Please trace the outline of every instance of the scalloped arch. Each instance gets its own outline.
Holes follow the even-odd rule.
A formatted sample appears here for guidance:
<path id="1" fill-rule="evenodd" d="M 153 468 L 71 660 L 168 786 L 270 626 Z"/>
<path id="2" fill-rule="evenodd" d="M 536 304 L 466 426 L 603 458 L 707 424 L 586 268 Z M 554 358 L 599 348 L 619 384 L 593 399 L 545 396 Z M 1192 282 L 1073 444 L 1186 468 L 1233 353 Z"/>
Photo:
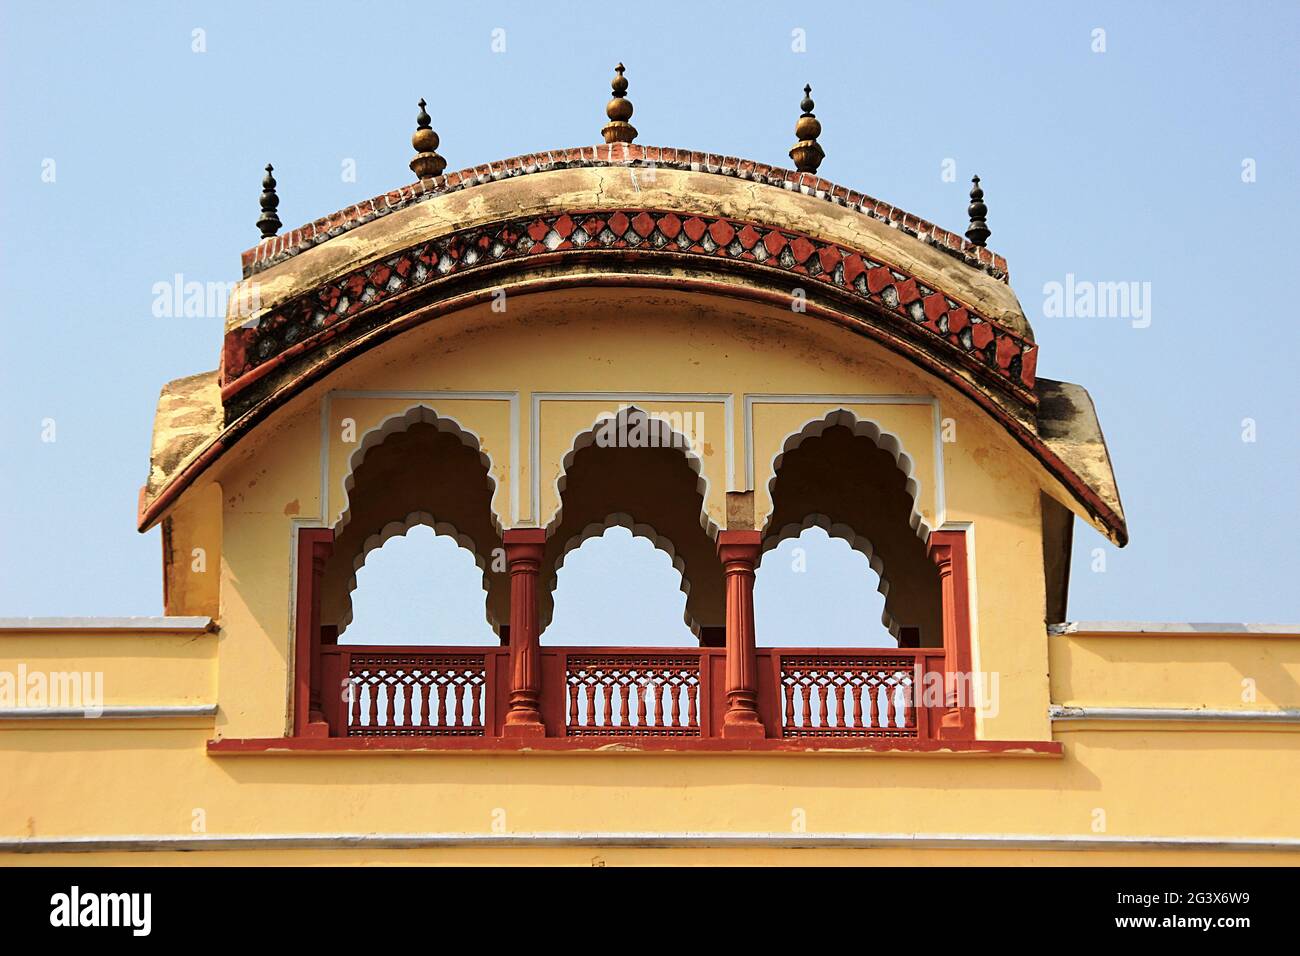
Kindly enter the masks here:
<path id="1" fill-rule="evenodd" d="M 570 448 L 561 461 L 561 468 L 555 482 L 557 507 L 545 527 L 548 539 L 562 523 L 564 505 L 563 494 L 567 484 L 568 472 L 578 452 L 594 444 L 607 421 L 630 420 L 632 413 L 639 413 L 656 432 L 660 441 L 658 447 L 674 448 L 681 451 L 688 466 L 697 475 L 696 488 L 701 497 L 700 526 L 711 539 L 716 542 L 719 529 L 707 514 L 709 479 L 704 475 L 702 459 L 695 452 L 689 437 L 673 429 L 670 423 L 661 416 L 651 415 L 634 404 L 622 405 L 614 416 L 603 414 L 598 417 L 590 428 L 578 432 L 570 443 Z"/>
<path id="2" fill-rule="evenodd" d="M 465 445 L 478 453 L 485 470 L 485 476 L 489 486 L 490 502 L 496 499 L 497 482 L 493 477 L 493 464 L 490 456 L 482 450 L 479 436 L 471 430 L 465 428 L 453 418 L 441 416 L 432 408 L 421 402 L 413 405 L 405 411 L 386 418 L 377 426 L 366 432 L 349 459 L 348 470 L 343 481 L 344 507 L 334 528 L 336 537 L 346 528 L 351 518 L 351 495 L 355 485 L 355 474 L 369 450 L 381 444 L 391 435 L 405 431 L 417 423 L 433 425 L 438 431 L 452 434 Z M 492 510 L 492 525 L 499 536 L 504 523 L 493 505 Z"/>
<path id="3" fill-rule="evenodd" d="M 781 465 L 785 456 L 811 438 L 819 437 L 830 428 L 843 425 L 856 436 L 867 438 L 877 447 L 889 453 L 905 477 L 905 488 L 911 501 L 909 525 L 923 543 L 927 542 L 931 529 L 920 512 L 917 503 L 920 493 L 920 480 L 916 477 L 914 460 L 907 454 L 899 437 L 882 429 L 879 424 L 869 419 L 860 419 L 851 411 L 840 407 L 830 412 L 822 418 L 810 420 L 797 431 L 792 433 L 783 441 L 781 451 L 774 456 L 771 463 L 771 477 L 768 481 L 768 492 L 772 507 L 764 521 L 764 535 L 768 534 L 775 509 L 774 492 Z"/>
<path id="4" fill-rule="evenodd" d="M 615 513 L 606 517 L 603 522 L 592 522 L 575 535 L 565 541 L 555 562 L 553 571 L 546 580 L 545 585 L 548 591 L 553 594 L 558 583 L 558 575 L 567 555 L 588 541 L 601 536 L 612 527 L 622 527 L 630 531 L 633 536 L 649 540 L 656 549 L 665 552 L 682 579 L 680 589 L 687 599 L 687 605 L 683 615 L 684 622 L 694 636 L 699 637 L 701 627 L 689 611 L 690 582 L 686 574 L 684 560 L 678 555 L 670 539 L 661 535 L 651 525 L 636 521 L 627 513 Z M 552 621 L 554 609 L 553 601 L 545 608 L 539 623 L 539 635 Z"/>
<path id="5" fill-rule="evenodd" d="M 797 538 L 805 531 L 813 527 L 821 528 L 832 538 L 845 541 L 851 548 L 865 556 L 872 571 L 876 573 L 879 582 L 877 590 L 886 600 L 880 621 L 896 641 L 900 635 L 900 625 L 889 610 L 888 599 L 890 584 L 887 578 L 884 565 L 869 539 L 859 533 L 848 524 L 833 522 L 826 514 L 814 513 L 807 516 L 799 523 L 787 523 L 774 533 L 765 533 L 760 554 L 759 568 L 765 555 L 786 541 Z"/>
<path id="6" fill-rule="evenodd" d="M 413 528 L 423 526 L 429 527 L 437 534 L 451 537 L 459 547 L 469 551 L 483 575 L 483 584 L 487 618 L 489 624 L 497 634 L 502 623 L 492 618 L 490 604 L 487 600 L 490 582 L 490 565 L 480 552 L 472 538 L 462 533 L 452 524 L 438 521 L 430 512 L 417 511 L 409 514 L 403 520 L 390 522 L 374 534 L 365 539 L 359 552 L 352 562 L 352 568 L 347 582 L 343 615 L 338 624 L 338 635 L 342 635 L 353 620 L 353 610 L 351 596 L 357 587 L 357 575 L 366 562 L 369 555 L 394 538 L 404 536 Z"/>

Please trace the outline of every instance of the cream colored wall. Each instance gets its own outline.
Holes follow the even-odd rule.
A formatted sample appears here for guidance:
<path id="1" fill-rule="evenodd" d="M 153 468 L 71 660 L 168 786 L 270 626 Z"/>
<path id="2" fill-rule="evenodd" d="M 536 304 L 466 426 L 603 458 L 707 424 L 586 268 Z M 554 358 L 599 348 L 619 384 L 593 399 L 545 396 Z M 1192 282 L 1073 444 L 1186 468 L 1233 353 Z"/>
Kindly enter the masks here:
<path id="1" fill-rule="evenodd" d="M 1045 636 L 1038 494 L 1048 482 L 1028 456 L 968 401 L 874 344 L 802 318 L 721 300 L 593 291 L 523 297 L 501 315 L 484 308 L 428 323 L 358 358 L 281 409 L 213 469 L 222 494 L 219 632 L 162 656 L 142 639 L 110 655 L 90 639 L 0 635 L 0 662 L 91 659 L 138 699 L 187 700 L 215 692 L 219 715 L 191 730 L 164 723 L 0 721 L 0 833 L 6 837 L 123 834 L 192 834 L 196 810 L 202 810 L 207 834 L 411 832 L 488 833 L 503 810 L 506 832 L 789 832 L 802 818 L 810 832 L 1027 834 L 1300 838 L 1300 826 L 1280 783 L 1300 771 L 1300 739 L 1293 726 L 1103 726 L 1050 724 L 1051 691 L 1088 704 L 1130 698 L 1192 707 L 1243 669 L 1260 669 L 1264 703 L 1285 703 L 1300 657 L 1296 639 L 1265 646 L 1135 642 L 1136 677 L 1123 642 L 1097 646 Z M 614 410 L 620 395 L 652 411 L 701 410 L 707 434 L 701 452 L 711 519 L 725 523 L 725 490 L 745 490 L 751 456 L 762 519 L 771 459 L 800 424 L 844 405 L 899 437 L 915 464 L 926 523 L 969 527 L 975 536 L 975 667 L 999 673 L 999 710 L 979 715 L 983 740 L 1064 740 L 1065 757 L 869 755 L 531 754 L 208 755 L 209 738 L 278 737 L 287 727 L 296 528 L 329 524 L 341 512 L 344 467 L 356 445 L 343 441 L 339 416 L 357 420 L 357 437 L 410 404 L 425 403 L 479 437 L 492 460 L 498 514 L 535 525 L 552 511 L 558 463 L 597 410 Z M 401 859 L 455 861 L 660 862 L 667 850 L 411 851 Z M 679 851 L 677 858 L 757 862 L 844 860 L 838 851 Z M 1223 862 L 1225 857 L 1184 850 L 1175 862 Z M 950 417 L 957 440 L 936 443 L 935 428 Z M 997 861 L 993 851 L 962 851 L 961 861 Z M 236 863 L 258 857 L 234 852 L 203 859 Z M 340 857 L 304 850 L 303 861 L 330 862 Z M 1097 851 L 1093 862 L 1116 862 L 1121 851 Z M 1187 673 L 1186 683 L 1160 678 L 1161 669 Z M 350 850 L 351 861 L 391 857 Z M 872 858 L 896 860 L 902 851 L 880 850 Z M 748 405 L 745 396 L 788 396 Z"/>
<path id="2" fill-rule="evenodd" d="M 1052 701 L 1065 706 L 1169 708 L 1188 707 L 1231 711 L 1300 710 L 1300 638 L 1286 634 L 1247 634 L 1085 633 L 1054 635 L 1049 639 Z"/>
<path id="3" fill-rule="evenodd" d="M 204 481 L 190 491 L 169 515 L 165 524 L 164 548 L 170 547 L 170 554 L 164 553 L 165 613 L 170 615 L 215 617 L 219 614 L 222 535 L 221 527 L 222 513 L 221 489 L 215 482 Z"/>
<path id="4" fill-rule="evenodd" d="M 898 439 L 918 486 L 917 507 L 926 528 L 970 525 L 975 540 L 976 669 L 997 672 L 999 704 L 980 711 L 980 736 L 999 739 L 1048 739 L 1048 696 L 1039 493 L 1048 482 L 1035 462 L 969 400 L 876 344 L 796 313 L 725 300 L 658 292 L 592 289 L 508 299 L 505 314 L 484 306 L 419 326 L 357 358 L 276 413 L 270 422 L 217 466 L 216 476 L 225 492 L 221 669 L 223 707 L 218 728 L 223 737 L 276 736 L 286 728 L 293 588 L 291 544 L 297 527 L 333 524 L 346 506 L 345 482 L 353 457 L 369 433 L 415 406 L 425 406 L 473 435 L 491 459 L 495 510 L 504 527 L 546 525 L 559 507 L 557 480 L 576 436 L 625 403 L 655 414 L 700 413 L 705 431 L 697 449 L 707 486 L 706 510 L 713 527 L 726 527 L 726 491 L 754 489 L 759 528 L 771 510 L 772 463 L 789 437 L 841 407 Z"/>
<path id="5" fill-rule="evenodd" d="M 1300 771 L 1300 733 L 1226 729 L 1063 732 L 1064 758 L 855 755 L 454 754 L 284 755 L 208 756 L 203 747 L 209 731 L 94 728 L 83 722 L 58 729 L 5 726 L 0 732 L 0 838 L 98 836 L 193 837 L 252 834 L 426 834 L 645 833 L 874 834 L 903 839 L 912 834 L 1007 835 L 1083 842 L 1097 837 L 1298 840 L 1300 829 L 1285 782 Z M 320 863 L 364 859 L 583 863 L 591 849 L 537 851 L 522 847 L 507 851 L 311 852 L 296 857 Z M 743 851 L 608 851 L 618 863 L 697 860 L 790 861 L 790 855 L 760 848 Z M 1225 861 L 1218 851 L 1184 850 L 1160 855 L 1161 862 L 1217 864 Z M 1124 850 L 1094 849 L 1066 862 L 1115 863 Z M 956 854 L 969 862 L 1029 862 L 984 851 Z M 798 862 L 844 861 L 841 852 L 800 851 Z M 203 862 L 245 862 L 256 855 L 223 851 Z M 1254 853 L 1254 861 L 1296 862 L 1297 853 Z M 130 862 L 165 862 L 166 856 L 135 855 Z M 892 854 L 872 850 L 869 859 Z"/>
<path id="6" fill-rule="evenodd" d="M 14 631 L 0 630 L 0 674 L 16 675 L 22 665 L 28 674 L 74 673 L 99 675 L 103 693 L 102 705 L 111 706 L 194 705 L 217 703 L 216 658 L 218 635 L 211 632 L 148 632 L 140 630 L 118 629 L 100 634 L 76 630 L 34 629 Z"/>
<path id="7" fill-rule="evenodd" d="M 993 660 L 1014 675 L 1035 674 L 1032 692 L 1024 681 L 1016 714 L 989 714 L 990 733 L 1005 737 L 1046 737 L 1045 649 L 1037 639 L 1018 646 L 1014 634 L 1038 631 L 1043 615 L 1036 468 L 974 405 L 874 344 L 807 319 L 720 300 L 703 305 L 698 297 L 591 290 L 558 296 L 528 296 L 508 304 L 504 315 L 485 307 L 424 325 L 360 357 L 275 416 L 272 436 L 256 436 L 218 469 L 227 504 L 227 574 L 248 563 L 250 588 L 232 584 L 223 595 L 222 618 L 227 630 L 265 634 L 251 660 L 259 689 L 290 678 L 286 671 L 291 583 L 287 553 L 295 524 L 335 522 L 345 506 L 344 482 L 353 456 L 368 432 L 419 403 L 477 436 L 492 461 L 496 511 L 504 525 L 533 526 L 551 521 L 559 504 L 556 486 L 563 459 L 577 435 L 626 402 L 654 413 L 701 413 L 706 433 L 698 451 L 707 485 L 706 513 L 714 526 L 726 526 L 726 490 L 748 490 L 752 473 L 760 527 L 771 507 L 768 485 L 773 460 L 792 433 L 840 407 L 898 437 L 919 485 L 918 508 L 928 528 L 950 520 L 975 522 L 977 554 L 993 566 L 977 618 L 989 617 L 1007 650 Z M 227 736 L 262 736 L 279 732 L 285 713 L 282 699 L 262 695 L 231 713 Z M 945 417 L 955 420 L 956 442 L 937 441 Z M 322 484 L 328 497 L 324 522 L 318 502 Z"/>
<path id="8" fill-rule="evenodd" d="M 1068 845 L 1102 839 L 1300 840 L 1300 825 L 1286 782 L 1300 772 L 1300 726 L 1280 725 L 1058 722 L 1054 734 L 1064 745 L 1063 757 L 786 754 L 516 754 L 208 755 L 214 722 L 78 720 L 0 721 L 0 846 L 35 838 L 117 837 L 201 839 L 253 834 L 491 834 L 504 837 L 551 833 L 761 834 L 783 841 L 801 834 L 872 834 L 894 841 L 916 834 L 966 838 L 984 835 Z M 645 849 L 615 847 L 251 850 L 216 851 L 179 858 L 170 853 L 36 854 L 0 853 L 1 863 L 466 863 L 652 864 L 697 862 L 770 863 L 1149 863 L 1214 865 L 1300 862 L 1296 850 L 1086 848 L 1082 850 L 902 849 L 782 849 L 759 845 L 743 848 Z M 49 631 L 0 633 L 0 667 L 103 668 L 111 699 L 138 704 L 207 698 L 215 680 L 212 635 L 145 636 L 126 630 L 95 636 Z M 1106 703 L 1099 690 L 1127 676 L 1126 646 L 1136 660 L 1158 657 L 1169 678 L 1155 704 L 1190 707 L 1214 702 L 1227 674 L 1252 664 L 1261 684 L 1285 686 L 1300 664 L 1299 634 L 1217 639 L 1217 656 L 1201 637 L 1108 636 L 1117 653 L 1105 666 L 1085 649 L 1101 637 L 1052 636 L 1053 661 L 1063 654 L 1089 660 L 1095 683 L 1078 704 Z M 1294 705 L 1296 697 L 1280 694 L 1257 707 Z"/>

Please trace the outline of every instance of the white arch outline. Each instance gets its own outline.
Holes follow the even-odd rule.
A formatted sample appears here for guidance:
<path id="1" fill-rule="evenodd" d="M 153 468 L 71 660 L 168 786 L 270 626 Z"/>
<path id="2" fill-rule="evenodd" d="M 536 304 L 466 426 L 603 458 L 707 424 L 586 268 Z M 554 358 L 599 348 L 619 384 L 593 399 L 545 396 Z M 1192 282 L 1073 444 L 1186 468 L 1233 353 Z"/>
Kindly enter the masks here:
<path id="1" fill-rule="evenodd" d="M 656 415 L 648 413 L 635 404 L 626 402 L 613 416 L 606 413 L 598 415 L 592 426 L 576 433 L 562 459 L 560 472 L 555 481 L 557 506 L 545 528 L 548 539 L 563 521 L 563 493 L 567 485 L 568 472 L 578 452 L 594 444 L 606 421 L 625 419 L 633 412 L 640 413 L 647 421 L 661 426 L 659 447 L 681 450 L 688 466 L 697 475 L 696 490 L 701 495 L 700 526 L 716 543 L 719 529 L 709 517 L 707 509 L 709 484 L 703 468 L 703 461 L 696 452 L 689 437 L 676 431 L 662 414 Z M 665 435 L 668 439 L 667 444 L 662 440 Z"/>
<path id="2" fill-rule="evenodd" d="M 355 473 L 370 449 L 379 446 L 391 435 L 408 430 L 414 423 L 432 424 L 438 431 L 454 435 L 463 444 L 477 452 L 484 467 L 489 489 L 489 506 L 493 528 L 500 538 L 504 524 L 494 505 L 498 484 L 493 476 L 493 463 L 490 456 L 482 450 L 479 435 L 463 426 L 455 418 L 440 416 L 431 406 L 418 401 L 405 410 L 388 417 L 363 435 L 357 447 L 349 458 L 347 472 L 343 479 L 343 508 L 334 527 L 336 539 L 351 521 L 351 493 L 355 486 Z"/>
<path id="3" fill-rule="evenodd" d="M 900 437 L 882 429 L 878 423 L 869 419 L 860 419 L 850 410 L 840 406 L 819 419 L 811 419 L 796 431 L 789 434 L 782 443 L 781 450 L 773 456 L 770 466 L 771 477 L 767 485 L 771 510 L 766 517 L 763 530 L 765 535 L 770 531 L 772 518 L 776 510 L 774 492 L 781 465 L 785 456 L 811 438 L 820 437 L 828 429 L 838 426 L 847 427 L 855 436 L 868 438 L 874 445 L 892 456 L 897 467 L 905 475 L 905 488 L 911 500 L 909 525 L 923 543 L 927 543 L 931 531 L 918 506 L 921 489 L 920 481 L 916 474 L 914 458 L 905 451 Z"/>
<path id="4" fill-rule="evenodd" d="M 703 468 L 703 462 L 689 437 L 675 430 L 665 415 L 649 413 L 634 403 L 622 403 L 614 414 L 600 413 L 591 426 L 576 433 L 561 461 L 560 472 L 555 481 L 557 506 L 545 528 L 548 541 L 562 523 L 564 507 L 563 493 L 567 486 L 568 474 L 578 452 L 593 445 L 607 422 L 614 421 L 617 429 L 619 419 L 626 421 L 634 413 L 639 413 L 656 431 L 657 445 L 648 446 L 681 450 L 689 468 L 696 476 L 696 490 L 701 499 L 699 522 L 701 528 L 715 543 L 720 529 L 710 518 L 707 511 L 709 483 Z M 629 529 L 634 536 L 648 539 L 655 548 L 666 553 L 681 576 L 681 589 L 688 599 L 683 621 L 695 637 L 699 637 L 700 623 L 691 616 L 689 608 L 690 584 L 685 572 L 685 562 L 677 553 L 671 541 L 647 523 L 635 521 L 629 514 L 619 512 L 606 516 L 603 521 L 590 523 L 563 544 L 552 573 L 545 582 L 549 593 L 553 595 L 558 581 L 558 573 L 567 555 L 587 541 L 600 536 L 611 527 L 619 526 Z M 553 614 L 553 599 L 544 621 L 539 621 L 539 634 L 550 624 Z"/>

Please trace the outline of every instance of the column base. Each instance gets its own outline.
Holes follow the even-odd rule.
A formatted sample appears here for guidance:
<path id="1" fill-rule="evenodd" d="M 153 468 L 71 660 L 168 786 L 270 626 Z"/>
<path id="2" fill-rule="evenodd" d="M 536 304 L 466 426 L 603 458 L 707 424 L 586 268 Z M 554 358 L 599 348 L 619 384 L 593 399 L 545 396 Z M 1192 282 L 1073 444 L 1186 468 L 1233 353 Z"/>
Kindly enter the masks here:
<path id="1" fill-rule="evenodd" d="M 756 715 L 736 716 L 728 715 L 724 719 L 721 731 L 722 738 L 739 739 L 764 739 L 766 735 L 766 729 Z"/>
<path id="2" fill-rule="evenodd" d="M 505 737 L 521 738 L 542 737 L 546 736 L 546 727 L 541 721 L 521 719 L 512 722 L 508 716 L 501 733 Z"/>
<path id="3" fill-rule="evenodd" d="M 328 724 L 323 720 L 319 720 L 313 719 L 304 726 L 300 736 L 311 738 L 328 738 L 330 735 L 330 729 Z"/>
<path id="4" fill-rule="evenodd" d="M 973 740 L 975 736 L 974 715 L 971 710 L 965 708 L 949 709 L 942 714 L 937 732 L 937 738 L 947 740 Z"/>

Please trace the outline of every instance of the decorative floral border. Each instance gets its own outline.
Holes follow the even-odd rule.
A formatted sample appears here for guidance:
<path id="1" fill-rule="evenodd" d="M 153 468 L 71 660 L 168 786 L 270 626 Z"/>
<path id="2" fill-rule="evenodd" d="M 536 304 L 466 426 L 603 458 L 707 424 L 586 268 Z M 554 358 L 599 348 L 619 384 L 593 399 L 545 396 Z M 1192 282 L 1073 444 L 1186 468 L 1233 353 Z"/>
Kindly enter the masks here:
<path id="1" fill-rule="evenodd" d="M 783 229 L 733 219 L 642 209 L 570 212 L 500 221 L 447 234 L 364 266 L 286 302 L 262 317 L 256 326 L 233 329 L 226 334 L 223 359 L 223 383 L 227 389 L 241 377 L 316 336 L 326 337 L 337 323 L 376 308 L 390 298 L 484 266 L 541 255 L 558 256 L 616 252 L 646 255 L 698 256 L 752 264 L 819 281 L 906 319 L 914 335 L 942 344 L 970 363 L 988 368 L 1007 382 L 1022 400 L 1031 401 L 1038 347 L 978 312 L 892 266 L 854 250 Z"/>

